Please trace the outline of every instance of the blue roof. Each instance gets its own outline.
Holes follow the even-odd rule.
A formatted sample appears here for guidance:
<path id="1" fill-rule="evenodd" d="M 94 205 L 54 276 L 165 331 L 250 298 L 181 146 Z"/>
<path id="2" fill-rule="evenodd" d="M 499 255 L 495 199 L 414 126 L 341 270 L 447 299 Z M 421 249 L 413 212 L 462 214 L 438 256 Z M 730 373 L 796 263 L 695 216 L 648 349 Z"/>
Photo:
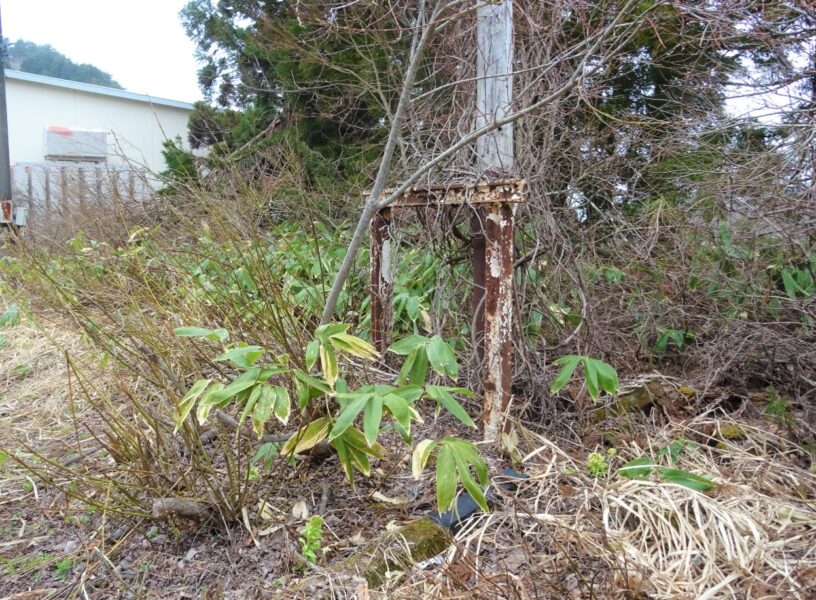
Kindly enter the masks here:
<path id="1" fill-rule="evenodd" d="M 93 94 L 106 96 L 158 105 L 166 106 L 193 111 L 193 104 L 185 102 L 135 93 L 119 89 L 73 81 L 8 69 L 4 69 L 6 78 L 63 88 Z"/>

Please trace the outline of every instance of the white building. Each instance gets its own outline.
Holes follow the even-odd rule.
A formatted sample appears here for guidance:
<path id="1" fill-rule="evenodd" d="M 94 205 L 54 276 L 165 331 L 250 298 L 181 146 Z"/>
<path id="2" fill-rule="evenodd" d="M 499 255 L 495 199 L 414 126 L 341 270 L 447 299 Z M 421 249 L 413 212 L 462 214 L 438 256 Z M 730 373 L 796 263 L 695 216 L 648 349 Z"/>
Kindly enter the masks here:
<path id="1" fill-rule="evenodd" d="M 12 162 L 40 162 L 50 158 L 46 132 L 52 127 L 63 134 L 72 130 L 107 132 L 108 161 L 121 162 L 123 158 L 157 173 L 164 168 L 161 152 L 163 140 L 179 136 L 186 141 L 188 118 L 194 107 L 189 103 L 148 96 L 121 90 L 6 69 L 6 87 L 8 111 L 10 158 Z"/>
<path id="2" fill-rule="evenodd" d="M 5 73 L 9 132 L 9 147 L 15 198 L 29 200 L 31 204 L 64 202 L 61 196 L 83 194 L 107 195 L 122 182 L 129 192 L 149 192 L 150 173 L 160 173 L 165 167 L 162 152 L 162 142 L 179 136 L 186 142 L 188 118 L 194 107 L 190 103 L 138 94 L 121 90 L 6 69 Z M 112 188 L 110 182 L 112 175 L 116 183 Z"/>

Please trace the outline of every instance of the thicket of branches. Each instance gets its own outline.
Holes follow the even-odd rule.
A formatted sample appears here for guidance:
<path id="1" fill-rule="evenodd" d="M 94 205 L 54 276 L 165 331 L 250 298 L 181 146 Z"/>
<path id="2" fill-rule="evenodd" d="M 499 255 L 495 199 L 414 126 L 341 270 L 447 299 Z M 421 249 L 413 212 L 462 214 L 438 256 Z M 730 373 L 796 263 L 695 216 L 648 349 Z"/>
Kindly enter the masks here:
<path id="1" fill-rule="evenodd" d="M 816 14 L 808 2 L 748 2 L 740 0 L 701 2 L 515 2 L 515 175 L 526 180 L 528 204 L 517 213 L 518 389 L 537 390 L 548 359 L 569 349 L 603 356 L 621 365 L 679 351 L 676 362 L 720 366 L 704 371 L 707 385 L 724 381 L 733 369 L 761 370 L 757 383 L 778 384 L 788 376 L 779 372 L 777 344 L 787 347 L 781 356 L 796 357 L 814 341 L 804 333 L 814 317 L 812 299 L 816 140 Z M 339 215 L 356 215 L 358 194 L 374 181 L 382 149 L 400 105 L 400 89 L 413 62 L 418 66 L 403 121 L 398 124 L 395 155 L 388 165 L 388 185 L 398 186 L 412 176 L 420 184 L 486 178 L 475 166 L 472 144 L 464 140 L 474 128 L 475 3 L 458 1 L 372 2 L 221 2 L 195 0 L 184 9 L 183 17 L 205 63 L 199 79 L 217 108 L 201 106 L 191 124 L 191 142 L 215 145 L 211 164 L 237 164 L 261 186 L 296 171 L 299 186 L 322 199 L 327 190 L 348 199 Z M 454 265 L 466 259 L 469 236 L 449 213 L 418 215 L 434 232 L 435 249 Z M 458 297 L 466 297 L 467 282 L 451 272 L 439 274 Z M 437 327 L 455 330 L 469 318 L 464 314 L 439 319 Z M 758 357 L 766 351 L 775 356 L 770 365 Z"/>

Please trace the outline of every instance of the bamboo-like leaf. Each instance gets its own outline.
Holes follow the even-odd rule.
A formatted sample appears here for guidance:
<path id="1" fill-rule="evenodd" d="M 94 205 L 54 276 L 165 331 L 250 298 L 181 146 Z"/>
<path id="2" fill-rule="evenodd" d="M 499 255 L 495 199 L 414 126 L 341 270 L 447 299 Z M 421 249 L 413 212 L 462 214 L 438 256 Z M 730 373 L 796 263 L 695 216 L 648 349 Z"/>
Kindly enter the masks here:
<path id="1" fill-rule="evenodd" d="M 435 334 L 426 348 L 426 352 L 431 365 L 438 374 L 449 377 L 455 380 L 458 375 L 458 367 L 455 355 L 450 345 L 439 336 Z"/>
<path id="2" fill-rule="evenodd" d="M 334 391 L 327 383 L 318 379 L 299 369 L 295 369 L 295 377 L 309 388 L 316 390 L 324 394 L 333 395 Z"/>
<path id="3" fill-rule="evenodd" d="M 379 353 L 372 345 L 358 337 L 350 335 L 346 333 L 339 333 L 331 336 L 330 341 L 335 348 L 357 357 L 370 360 L 379 357 Z"/>
<path id="4" fill-rule="evenodd" d="M 410 335 L 391 345 L 388 350 L 393 353 L 399 355 L 407 355 L 415 350 L 428 344 L 431 340 L 426 337 L 418 335 Z"/>
<path id="5" fill-rule="evenodd" d="M 264 426 L 271 416 L 275 403 L 276 395 L 273 389 L 269 386 L 265 385 L 261 385 L 259 395 L 252 414 L 252 422 L 254 430 L 259 439 L 263 436 L 264 430 Z"/>
<path id="6" fill-rule="evenodd" d="M 436 446 L 437 442 L 429 438 L 418 443 L 412 454 L 412 473 L 415 479 L 420 479 L 427 463 L 433 450 Z"/>
<path id="7" fill-rule="evenodd" d="M 374 396 L 369 398 L 366 404 L 363 423 L 365 436 L 368 445 L 371 446 L 376 442 L 379 432 L 383 410 L 383 398 L 380 396 Z"/>
<path id="8" fill-rule="evenodd" d="M 350 328 L 350 324 L 336 323 L 331 323 L 329 324 L 323 325 L 317 328 L 315 332 L 315 337 L 320 341 L 323 346 L 329 343 L 329 338 L 339 333 L 345 333 Z"/>
<path id="9" fill-rule="evenodd" d="M 444 511 L 450 508 L 456 495 L 456 465 L 452 449 L 447 445 L 439 445 L 437 454 L 436 475 L 436 487 L 437 503 L 439 511 Z"/>
<path id="10" fill-rule="evenodd" d="M 251 346 L 247 345 L 234 348 L 219 356 L 214 360 L 223 361 L 228 361 L 238 368 L 251 368 L 255 363 L 266 351 L 259 346 Z"/>
<path id="11" fill-rule="evenodd" d="M 330 435 L 330 441 L 342 435 L 352 424 L 371 396 L 371 394 L 360 394 L 359 397 L 353 399 L 343 408 L 338 416 Z"/>
<path id="12" fill-rule="evenodd" d="M 607 393 L 611 395 L 616 394 L 619 388 L 619 383 L 617 373 L 614 367 L 603 361 L 596 361 L 596 365 L 600 387 Z"/>
<path id="13" fill-rule="evenodd" d="M 332 389 L 333 388 L 338 374 L 338 368 L 336 355 L 332 347 L 327 344 L 321 344 L 320 346 L 319 353 L 321 361 L 321 367 L 326 381 Z"/>
<path id="14" fill-rule="evenodd" d="M 484 512 L 488 512 L 489 508 L 486 500 L 484 490 L 474 480 L 470 472 L 471 462 L 465 458 L 470 458 L 468 454 L 461 453 L 456 446 L 452 446 L 451 449 L 456 464 L 457 474 L 465 489 Z"/>
<path id="15" fill-rule="evenodd" d="M 253 409 L 258 400 L 264 385 L 256 385 L 251 391 L 245 404 L 239 419 L 238 422 L 242 425 Z M 240 435 L 240 430 L 236 431 L 236 435 Z"/>
<path id="16" fill-rule="evenodd" d="M 581 356 L 573 355 L 569 355 L 560 358 L 554 361 L 555 364 L 563 367 L 556 378 L 553 382 L 550 389 L 550 393 L 554 394 L 561 390 L 568 382 L 572 376 L 581 360 Z"/>
<path id="17" fill-rule="evenodd" d="M 179 403 L 175 423 L 175 427 L 174 434 L 178 431 L 189 414 L 200 396 L 211 382 L 211 379 L 202 379 L 195 382 Z"/>
<path id="18" fill-rule="evenodd" d="M 307 370 L 311 370 L 317 361 L 320 344 L 319 340 L 312 340 L 307 346 L 305 354 L 305 358 L 306 366 Z"/>
<path id="19" fill-rule="evenodd" d="M 331 424 L 331 420 L 327 417 L 322 417 L 312 422 L 308 425 L 300 429 L 291 437 L 287 441 L 281 448 L 281 454 L 288 456 L 300 453 L 310 449 L 327 437 Z"/>
<path id="20" fill-rule="evenodd" d="M 212 409 L 219 402 L 211 400 L 213 395 L 223 390 L 224 386 L 221 382 L 214 382 L 199 400 L 196 412 L 196 416 L 200 424 L 203 424 L 207 419 Z"/>
<path id="21" fill-rule="evenodd" d="M 629 478 L 645 478 L 650 475 L 655 465 L 652 462 L 651 458 L 647 457 L 641 457 L 630 461 L 625 464 L 617 471 L 619 475 Z"/>
<path id="22" fill-rule="evenodd" d="M 276 417 L 283 425 L 287 425 L 291 409 L 291 401 L 288 389 L 282 386 L 272 386 L 272 389 L 275 394 L 275 398 L 274 413 Z"/>
<path id="23" fill-rule="evenodd" d="M 684 470 L 669 468 L 664 468 L 660 467 L 658 471 L 662 479 L 667 482 L 679 485 L 698 491 L 706 491 L 715 486 L 714 482 L 709 479 Z"/>
<path id="24" fill-rule="evenodd" d="M 588 393 L 593 400 L 599 400 L 598 374 L 595 365 L 595 361 L 589 358 L 584 357 L 582 360 L 584 367 L 585 380 Z"/>
<path id="25" fill-rule="evenodd" d="M 475 428 L 475 424 L 470 416 L 454 397 L 449 393 L 449 389 L 444 387 L 429 385 L 426 389 L 428 396 L 437 402 L 441 406 L 447 410 L 467 426 Z"/>
<path id="26" fill-rule="evenodd" d="M 211 329 L 189 326 L 174 328 L 174 335 L 178 337 L 199 337 L 208 339 L 214 341 L 226 341 L 229 337 L 228 331 L 222 328 L 216 329 Z"/>

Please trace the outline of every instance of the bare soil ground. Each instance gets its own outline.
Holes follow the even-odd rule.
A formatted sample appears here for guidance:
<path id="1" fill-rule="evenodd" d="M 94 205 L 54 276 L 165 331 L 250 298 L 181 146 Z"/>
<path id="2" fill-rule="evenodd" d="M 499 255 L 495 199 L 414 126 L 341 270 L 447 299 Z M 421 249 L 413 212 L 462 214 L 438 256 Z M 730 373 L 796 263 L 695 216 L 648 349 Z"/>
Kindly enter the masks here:
<path id="1" fill-rule="evenodd" d="M 12 454 L 34 451 L 64 462 L 62 439 L 71 435 L 77 420 L 93 418 L 72 397 L 66 355 L 92 369 L 95 385 L 115 386 L 93 349 L 66 328 L 32 327 L 25 322 L 4 331 L 5 345 L 0 354 L 0 446 L 6 450 L 0 469 L 0 599 L 91 598 L 541 598 L 816 598 L 816 478 L 812 430 L 794 409 L 770 410 L 767 391 L 694 390 L 668 378 L 660 380 L 665 393 L 653 399 L 648 410 L 591 424 L 588 415 L 566 415 L 558 432 L 527 423 L 518 442 L 525 455 L 518 468 L 530 476 L 513 491 L 502 492 L 491 513 L 477 516 L 456 533 L 448 550 L 427 564 L 390 574 L 384 586 L 373 588 L 361 577 L 332 568 L 381 534 L 433 510 L 432 482 L 411 480 L 409 451 L 395 444 L 374 477 L 351 487 L 342 480 L 334 456 L 321 461 L 306 458 L 283 479 L 270 480 L 264 489 L 265 503 L 246 512 L 242 523 L 149 522 L 110 515 L 69 500 L 15 463 Z M 668 460 L 660 451 L 680 439 L 688 443 L 677 455 L 675 467 L 711 478 L 718 485 L 702 493 L 652 476 L 628 478 L 615 473 L 627 461 L 641 457 Z M 305 517 L 323 509 L 326 521 L 323 556 L 316 567 L 299 560 L 297 539 Z M 587 470 L 588 452 L 616 447 L 607 477 L 592 477 Z M 491 474 L 499 474 L 506 463 L 491 457 Z M 426 424 L 438 432 L 454 426 L 451 421 Z"/>

